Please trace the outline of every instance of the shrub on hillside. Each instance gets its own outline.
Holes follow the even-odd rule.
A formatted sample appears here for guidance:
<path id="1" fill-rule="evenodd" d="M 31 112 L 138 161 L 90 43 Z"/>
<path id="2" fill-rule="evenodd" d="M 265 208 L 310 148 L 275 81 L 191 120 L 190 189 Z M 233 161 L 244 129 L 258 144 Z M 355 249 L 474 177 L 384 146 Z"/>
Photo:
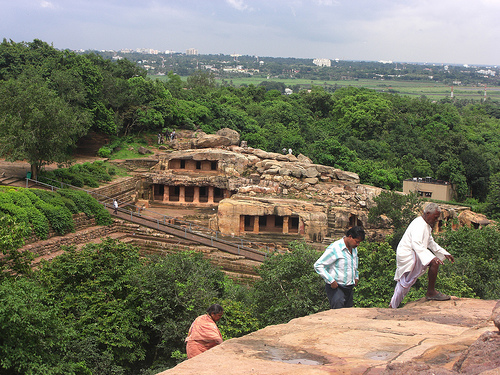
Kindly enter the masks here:
<path id="1" fill-rule="evenodd" d="M 112 151 L 109 147 L 105 146 L 104 146 L 100 148 L 97 153 L 98 156 L 104 158 L 109 158 L 111 155 Z"/>
<path id="2" fill-rule="evenodd" d="M 295 242 L 290 245 L 290 252 L 269 256 L 258 269 L 258 273 L 261 279 L 255 282 L 253 289 L 257 315 L 263 325 L 286 323 L 291 319 L 315 313 L 327 309 L 329 305 L 324 289 L 324 282 L 313 268 L 313 264 L 319 257 L 321 253 L 302 242 Z"/>
<path id="3" fill-rule="evenodd" d="M 60 182 L 78 187 L 82 187 L 87 186 L 93 188 L 99 187 L 99 182 L 107 182 L 112 180 L 112 175 L 116 175 L 116 170 L 113 168 L 107 168 L 102 161 L 96 161 L 92 163 L 88 162 L 81 164 L 76 164 L 68 168 L 61 168 L 51 171 L 44 171 L 40 173 L 39 180 L 42 182 L 52 185 L 58 185 L 54 182 Z"/>
<path id="4" fill-rule="evenodd" d="M 84 191 L 68 189 L 62 189 L 57 192 L 62 196 L 65 197 L 73 202 L 77 208 L 77 211 L 85 213 L 89 217 L 94 217 L 97 225 L 108 225 L 112 223 L 112 219 L 111 216 L 104 206 L 100 204 L 97 200 Z"/>

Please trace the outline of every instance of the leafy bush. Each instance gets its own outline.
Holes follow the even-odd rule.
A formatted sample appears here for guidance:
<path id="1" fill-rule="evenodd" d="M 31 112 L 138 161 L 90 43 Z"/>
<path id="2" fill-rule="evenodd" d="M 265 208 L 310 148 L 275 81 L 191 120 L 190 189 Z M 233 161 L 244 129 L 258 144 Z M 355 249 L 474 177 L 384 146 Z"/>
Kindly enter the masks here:
<path id="1" fill-rule="evenodd" d="M 32 201 L 33 195 L 28 194 L 29 190 L 26 189 L 10 188 L 1 189 L 5 192 L 0 195 L 0 210 L 12 217 L 18 222 L 28 223 L 32 226 L 35 233 L 40 239 L 46 239 L 49 231 L 49 225 L 48 221 L 42 213 L 35 207 L 33 205 Z"/>
<path id="2" fill-rule="evenodd" d="M 102 161 L 96 161 L 92 163 L 88 162 L 81 164 L 76 164 L 68 168 L 61 168 L 51 171 L 44 171 L 40 173 L 39 178 L 40 181 L 53 185 L 55 180 L 57 181 L 78 187 L 82 187 L 87 186 L 93 188 L 99 187 L 99 181 L 103 182 L 112 181 L 112 176 L 116 174 L 116 168 L 107 168 Z"/>
<path id="3" fill-rule="evenodd" d="M 301 242 L 293 242 L 289 248 L 291 252 L 273 255 L 266 259 L 257 271 L 261 279 L 255 282 L 253 290 L 257 316 L 263 325 L 286 323 L 291 319 L 315 313 L 329 308 L 323 281 L 313 268 L 313 264 L 322 254 Z"/>
<path id="4" fill-rule="evenodd" d="M 95 199 L 84 191 L 80 191 L 68 189 L 61 189 L 57 192 L 38 189 L 10 188 L 2 188 L 3 193 L 0 196 L 0 211 L 16 219 L 17 222 L 29 223 L 33 228 L 35 235 L 42 239 L 46 239 L 51 226 L 57 234 L 65 234 L 74 230 L 74 226 L 72 215 L 78 213 L 82 212 L 90 217 L 94 217 L 97 225 L 108 225 L 112 223 L 112 218 L 108 211 Z"/>
<path id="5" fill-rule="evenodd" d="M 26 208 L 27 213 L 31 224 L 33 228 L 35 235 L 42 240 L 47 239 L 50 228 L 49 222 L 47 218 L 43 214 L 43 213 L 34 206 Z"/>
<path id="6" fill-rule="evenodd" d="M 143 316 L 142 321 L 147 322 L 150 333 L 150 344 L 154 346 L 156 355 L 167 364 L 171 361 L 171 353 L 180 349 L 184 351 L 185 345 L 184 341 L 193 320 L 206 311 L 207 307 L 213 303 L 219 303 L 224 294 L 224 274 L 208 262 L 201 253 L 189 252 L 178 252 L 155 258 L 148 265 L 141 276 L 142 284 L 141 289 L 145 299 L 142 311 Z M 148 355 L 153 355 L 153 351 L 148 349 Z"/>
<path id="7" fill-rule="evenodd" d="M 224 314 L 218 325 L 223 338 L 225 340 L 232 338 L 244 336 L 261 328 L 260 322 L 254 314 L 253 315 L 252 307 L 241 301 L 237 301 L 229 299 L 225 299 L 220 302 L 224 309 Z"/>
<path id="8" fill-rule="evenodd" d="M 10 216 L 0 214 L 0 252 L 3 256 L 0 256 L 0 280 L 13 275 L 28 274 L 31 272 L 31 262 L 33 258 L 33 254 L 28 251 L 19 251 L 18 249 L 24 245 L 24 239 L 29 233 L 29 227 L 24 223 L 20 223 Z"/>
<path id="9" fill-rule="evenodd" d="M 11 216 L 16 218 L 20 222 L 28 224 L 29 222 L 29 217 L 27 212 L 25 208 L 19 207 L 13 203 L 0 203 L 0 211 L 1 211 Z"/>
<path id="10" fill-rule="evenodd" d="M 460 276 L 480 299 L 500 299 L 500 254 L 498 250 L 500 247 L 500 230 L 494 226 L 488 226 L 481 229 L 475 229 L 467 227 L 462 227 L 454 231 L 449 230 L 442 233 L 439 237 L 442 246 L 446 248 L 456 259 L 455 263 L 446 268 L 449 272 Z"/>
<path id="11" fill-rule="evenodd" d="M 100 148 L 97 153 L 98 156 L 104 158 L 109 158 L 111 155 L 112 151 L 109 147 L 105 146 L 104 146 Z"/>
<path id="12" fill-rule="evenodd" d="M 109 225 L 113 222 L 111 216 L 104 206 L 100 204 L 97 200 L 87 193 L 83 191 L 78 190 L 66 189 L 61 189 L 57 191 L 62 196 L 67 198 L 73 202 L 77 208 L 77 212 L 83 212 L 89 217 L 94 217 L 97 225 Z"/>
<path id="13" fill-rule="evenodd" d="M 395 284 L 394 280 L 394 276 L 396 268 L 396 255 L 389 243 L 385 242 L 378 243 L 365 241 L 358 247 L 359 267 L 359 282 L 357 287 L 355 288 L 354 299 L 356 307 L 388 307 L 390 301 L 393 293 Z"/>
<path id="14" fill-rule="evenodd" d="M 103 368 L 96 372 L 107 374 L 122 373 L 134 363 L 144 359 L 147 339 L 141 314 L 141 303 L 136 280 L 141 264 L 137 248 L 107 238 L 102 244 L 88 244 L 78 252 L 71 249 L 56 258 L 49 264 L 45 264 L 39 274 L 39 281 L 48 288 L 52 297 L 59 302 L 59 306 L 67 324 L 73 324 L 75 329 L 79 332 L 78 347 L 88 347 L 94 340 L 97 353 L 108 355 L 108 368 Z M 92 366 L 103 366 L 103 363 L 94 363 Z M 94 361 L 88 359 L 88 366 Z M 93 374 L 98 370 L 94 367 Z"/>
<path id="15" fill-rule="evenodd" d="M 1 363 L 2 373 L 15 374 L 54 375 L 73 374 L 90 375 L 90 371 L 83 364 L 79 358 L 71 360 L 66 356 L 68 345 L 76 335 L 62 319 L 59 309 L 54 304 L 54 299 L 49 296 L 46 290 L 35 281 L 27 278 L 4 279 L 0 284 L 0 337 L 2 337 L 2 358 Z"/>
<path id="16" fill-rule="evenodd" d="M 53 230 L 59 235 L 63 235 L 74 231 L 74 225 L 71 213 L 65 206 L 58 206 L 42 201 L 36 203 L 36 207 L 42 212 L 49 221 Z"/>
<path id="17" fill-rule="evenodd" d="M 49 263 L 45 263 L 36 276 L 40 284 L 46 288 L 46 292 L 57 304 L 65 324 L 70 325 L 79 335 L 68 350 L 69 358 L 79 358 L 93 373 L 106 374 L 121 374 L 154 373 L 145 368 L 166 369 L 183 357 L 186 336 L 190 325 L 197 316 L 203 314 L 211 303 L 221 303 L 225 308 L 226 314 L 221 329 L 227 338 L 246 333 L 256 328 L 256 318 L 251 316 L 248 306 L 224 298 L 227 283 L 224 274 L 208 262 L 201 253 L 181 252 L 160 257 L 140 258 L 138 248 L 108 238 L 104 243 L 87 245 L 77 252 L 72 247 Z"/>

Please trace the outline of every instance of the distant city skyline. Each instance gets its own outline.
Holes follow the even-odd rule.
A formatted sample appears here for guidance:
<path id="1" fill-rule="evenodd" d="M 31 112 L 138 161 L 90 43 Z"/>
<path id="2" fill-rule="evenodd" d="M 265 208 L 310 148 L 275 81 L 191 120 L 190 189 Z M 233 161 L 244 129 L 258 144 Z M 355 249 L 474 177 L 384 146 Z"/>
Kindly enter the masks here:
<path id="1" fill-rule="evenodd" d="M 500 0 L 406 0 L 257 0 L 147 0 L 140 2 L 133 0 L 82 0 L 75 2 L 64 0 L 1 0 L 0 37 L 18 42 L 40 39 L 59 49 L 84 50 L 135 50 L 140 48 L 185 53 L 190 49 L 197 50 L 199 54 L 236 54 L 253 56 L 284 57 L 357 61 L 387 61 L 500 66 L 500 52 L 496 47 L 500 26 L 497 19 L 500 14 Z"/>

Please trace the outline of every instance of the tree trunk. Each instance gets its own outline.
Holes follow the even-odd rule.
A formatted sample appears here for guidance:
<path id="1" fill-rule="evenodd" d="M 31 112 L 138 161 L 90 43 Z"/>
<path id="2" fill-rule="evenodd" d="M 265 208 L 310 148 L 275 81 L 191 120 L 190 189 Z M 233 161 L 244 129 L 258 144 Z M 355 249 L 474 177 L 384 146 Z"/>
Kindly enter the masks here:
<path id="1" fill-rule="evenodd" d="M 39 165 L 35 163 L 36 164 L 31 164 L 31 179 L 36 180 L 37 180 L 38 173 L 40 168 L 39 169 Z"/>

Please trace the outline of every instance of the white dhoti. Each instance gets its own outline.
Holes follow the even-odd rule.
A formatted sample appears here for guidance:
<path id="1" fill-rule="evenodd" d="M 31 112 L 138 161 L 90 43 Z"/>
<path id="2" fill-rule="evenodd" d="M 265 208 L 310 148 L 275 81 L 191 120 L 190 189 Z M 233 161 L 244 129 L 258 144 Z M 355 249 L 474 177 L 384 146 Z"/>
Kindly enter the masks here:
<path id="1" fill-rule="evenodd" d="M 419 277 L 425 273 L 428 267 L 423 265 L 420 260 L 419 257 L 414 254 L 414 265 L 412 270 L 403 274 L 396 284 L 393 296 L 389 305 L 393 308 L 397 308 L 406 295 L 409 291 L 411 287 L 416 281 Z"/>

